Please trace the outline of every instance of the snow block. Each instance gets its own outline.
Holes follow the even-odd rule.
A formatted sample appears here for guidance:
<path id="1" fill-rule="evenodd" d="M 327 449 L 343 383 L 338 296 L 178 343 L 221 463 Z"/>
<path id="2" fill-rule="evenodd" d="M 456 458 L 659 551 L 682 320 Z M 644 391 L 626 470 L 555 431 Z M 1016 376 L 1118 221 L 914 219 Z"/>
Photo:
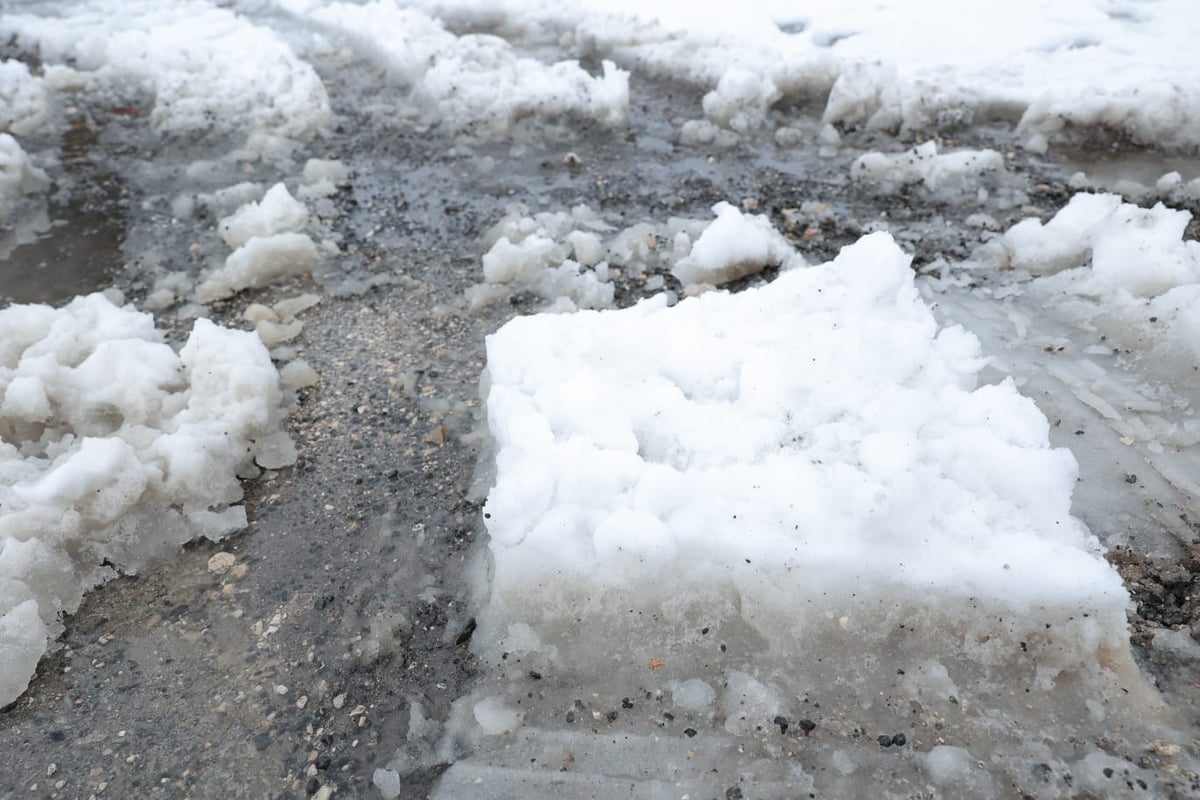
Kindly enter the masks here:
<path id="1" fill-rule="evenodd" d="M 712 292 L 669 308 L 661 297 L 624 310 L 517 318 L 487 339 L 487 419 L 495 447 L 496 480 L 483 510 L 490 539 L 481 578 L 475 649 L 491 663 L 542 662 L 588 676 L 666 665 L 672 678 L 704 676 L 728 650 L 747 663 L 800 685 L 871 681 L 881 652 L 930 664 L 949 684 L 979 686 L 1002 674 L 1006 683 L 1047 691 L 1065 673 L 1136 683 L 1124 617 L 1129 596 L 1095 538 L 1069 512 L 1077 465 L 1068 451 L 1049 447 L 1047 419 L 1009 383 L 976 386 L 982 360 L 977 339 L 957 326 L 941 329 L 915 289 L 908 258 L 886 233 L 867 235 L 828 264 L 786 272 L 766 286 L 736 294 Z"/>

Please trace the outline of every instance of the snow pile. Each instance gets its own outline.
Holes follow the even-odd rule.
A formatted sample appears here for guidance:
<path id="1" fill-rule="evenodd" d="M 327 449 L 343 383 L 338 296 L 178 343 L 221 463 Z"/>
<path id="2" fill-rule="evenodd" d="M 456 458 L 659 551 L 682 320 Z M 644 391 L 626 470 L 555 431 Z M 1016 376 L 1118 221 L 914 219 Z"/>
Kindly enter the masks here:
<path id="1" fill-rule="evenodd" d="M 85 591 L 115 575 L 114 570 L 130 571 L 196 537 L 220 538 L 246 526 L 240 479 L 257 475 L 256 454 L 284 449 L 288 434 L 281 431 L 279 378 L 264 347 L 253 334 L 224 329 L 200 319 L 179 353 L 164 342 L 150 315 L 114 305 L 101 293 L 77 298 L 60 310 L 41 305 L 12 305 L 0 311 L 0 706 L 9 703 L 23 692 L 49 640 L 61 630 L 60 615 L 76 610 Z"/>
<path id="2" fill-rule="evenodd" d="M 548 65 L 514 53 L 512 46 L 501 38 L 483 34 L 453 35 L 440 22 L 416 10 L 398 7 L 395 0 L 380 0 L 362 5 L 336 3 L 316 8 L 307 0 L 290 0 L 282 4 L 348 39 L 355 49 L 388 71 L 390 78 L 411 87 L 411 115 L 427 124 L 442 124 L 455 131 L 505 133 L 516 121 L 531 115 L 555 117 L 573 114 L 588 117 L 610 126 L 625 121 L 629 103 L 628 74 L 605 60 L 600 76 L 593 77 L 575 61 L 563 61 Z"/>
<path id="3" fill-rule="evenodd" d="M 1063 673 L 1104 688 L 1116 677 L 1137 682 L 1126 633 L 1126 590 L 1085 527 L 1069 514 L 1077 467 L 1070 453 L 1049 447 L 1047 419 L 1008 382 L 975 388 L 982 365 L 977 339 L 956 327 L 941 330 L 915 290 L 908 260 L 887 234 L 871 234 L 825 265 L 782 273 L 771 285 L 737 294 L 709 293 L 669 308 L 661 296 L 622 311 L 533 316 L 513 320 L 487 340 L 488 424 L 496 446 L 496 480 L 483 509 L 491 542 L 474 643 L 483 658 L 524 670 L 542 660 L 587 677 L 628 669 L 634 677 L 668 663 L 677 680 L 710 674 L 723 657 L 742 671 L 748 663 L 798 687 L 870 684 L 896 672 L 877 662 L 882 651 L 951 675 L 938 685 L 916 676 L 908 684 L 913 697 L 958 683 L 958 698 L 997 684 L 1047 691 Z"/>
<path id="4" fill-rule="evenodd" d="M 573 5 L 539 0 L 503 0 L 482 5 L 476 0 L 444 0 L 429 5 L 454 8 L 459 15 L 525 32 L 539 22 L 566 30 L 577 46 L 609 56 L 622 65 L 697 84 L 710 91 L 703 104 L 715 123 L 743 126 L 782 99 L 826 96 L 825 122 L 907 132 L 948 128 L 999 118 L 1016 120 L 1031 136 L 1070 140 L 1082 129 L 1111 129 L 1156 146 L 1188 148 L 1200 144 L 1200 85 L 1192 52 L 1200 27 L 1193 0 L 1159 0 L 1153 3 L 1110 3 L 1099 0 L 1015 0 L 1002 4 L 975 4 L 967 14 L 958 0 L 809 0 L 802 4 L 780 0 L 751 0 L 724 7 L 698 5 L 682 0 L 585 0 Z"/>
<path id="5" fill-rule="evenodd" d="M 298 231 L 306 225 L 309 215 L 304 204 L 292 197 L 283 183 L 277 183 L 259 201 L 246 204 L 231 215 L 220 220 L 218 228 L 226 244 L 236 249 L 227 258 L 222 268 L 208 276 L 196 289 L 197 300 L 205 303 L 224 298 L 247 288 L 261 288 L 284 276 L 310 273 L 317 261 L 317 249 L 310 237 Z"/>
<path id="6" fill-rule="evenodd" d="M 0 59 L 0 132 L 8 131 L 20 135 L 27 135 L 42 127 L 48 116 L 48 100 L 42 79 L 32 76 L 25 64 L 12 60 Z"/>
<path id="7" fill-rule="evenodd" d="M 856 159 L 851 168 L 851 175 L 854 181 L 876 183 L 880 192 L 895 193 L 907 186 L 920 184 L 932 194 L 945 197 L 973 193 L 980 188 L 986 176 L 1005 172 L 1003 156 L 994 150 L 964 150 L 939 154 L 935 141 L 928 141 L 900 154 L 890 155 L 878 152 L 868 152 Z"/>
<path id="8" fill-rule="evenodd" d="M 672 273 L 685 287 L 703 284 L 718 286 L 759 272 L 771 265 L 788 268 L 804 265 L 803 260 L 764 215 L 745 215 L 735 207 L 725 202 L 719 202 L 712 209 L 718 218 L 706 227 L 692 246 L 689 253 L 675 264 Z"/>
<path id="9" fill-rule="evenodd" d="M 35 166 L 16 140 L 8 133 L 0 133 L 0 229 L 7 227 L 11 216 L 16 209 L 23 196 L 46 189 L 50 182 L 45 172 Z"/>
<path id="10" fill-rule="evenodd" d="M 70 14 L 56 17 L 7 12 L 0 21 L 0 33 L 14 37 L 21 46 L 37 50 L 40 59 L 49 64 L 68 64 L 88 77 L 123 94 L 135 89 L 153 96 L 154 107 L 150 117 L 159 134 L 205 133 L 214 130 L 255 132 L 295 139 L 307 139 L 330 126 L 332 117 L 325 88 L 311 66 L 299 60 L 288 45 L 274 33 L 226 9 L 195 0 L 167 4 L 154 0 L 90 0 L 70 9 Z"/>

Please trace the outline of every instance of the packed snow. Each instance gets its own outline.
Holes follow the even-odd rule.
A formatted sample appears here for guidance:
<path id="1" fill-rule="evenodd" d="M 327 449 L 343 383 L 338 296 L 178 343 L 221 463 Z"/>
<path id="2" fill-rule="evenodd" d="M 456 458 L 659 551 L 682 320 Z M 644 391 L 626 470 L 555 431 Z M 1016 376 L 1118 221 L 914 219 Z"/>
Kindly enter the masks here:
<path id="1" fill-rule="evenodd" d="M 132 572 L 195 537 L 218 539 L 247 526 L 240 481 L 259 472 L 255 462 L 275 468 L 295 461 L 295 451 L 281 425 L 282 392 L 278 374 L 258 337 L 198 319 L 186 343 L 177 353 L 156 329 L 153 317 L 96 294 L 77 298 L 60 309 L 42 305 L 12 305 L 0 310 L 0 706 L 22 694 L 41 656 L 62 629 L 61 616 L 77 609 L 84 592 L 121 572 Z"/>
<path id="2" fill-rule="evenodd" d="M 995 150 L 963 150 L 941 154 L 935 141 L 927 141 L 904 153 L 892 155 L 876 152 L 868 152 L 856 159 L 851 168 L 851 175 L 854 180 L 875 183 L 884 193 L 894 193 L 909 185 L 920 184 L 934 196 L 951 198 L 968 193 L 974 194 L 985 187 L 987 176 L 1004 173 L 1004 158 Z"/>
<path id="3" fill-rule="evenodd" d="M 36 166 L 14 137 L 6 133 L 0 133 L 0 229 L 8 227 L 10 218 L 24 196 L 45 190 L 49 185 L 49 179 L 45 172 Z"/>
<path id="4" fill-rule="evenodd" d="M 976 386 L 982 360 L 977 340 L 958 327 L 940 329 L 915 289 L 908 259 L 886 234 L 871 234 L 825 265 L 785 272 L 769 285 L 737 294 L 711 293 L 668 308 L 661 298 L 622 311 L 518 318 L 488 338 L 488 425 L 496 444 L 497 477 L 484 509 L 490 541 L 490 579 L 474 640 L 481 655 L 499 665 L 502 653 L 519 653 L 588 675 L 604 674 L 646 654 L 701 673 L 700 627 L 737 630 L 764 643 L 752 659 L 794 682 L 822 672 L 808 654 L 816 641 L 846 656 L 837 665 L 846 675 L 864 667 L 863 643 L 895 637 L 908 623 L 929 658 L 968 659 L 992 669 L 1008 668 L 1037 690 L 1048 690 L 1063 674 L 1096 679 L 1133 677 L 1125 623 L 1126 591 L 1095 539 L 1069 512 L 1077 466 L 1069 452 L 1049 447 L 1047 419 L 1009 383 Z"/>

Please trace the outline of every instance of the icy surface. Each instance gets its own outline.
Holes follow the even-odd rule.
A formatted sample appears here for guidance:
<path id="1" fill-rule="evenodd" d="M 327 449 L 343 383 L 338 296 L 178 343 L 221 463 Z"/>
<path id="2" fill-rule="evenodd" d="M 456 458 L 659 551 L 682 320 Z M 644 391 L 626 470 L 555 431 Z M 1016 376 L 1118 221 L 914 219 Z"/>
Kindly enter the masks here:
<path id="1" fill-rule="evenodd" d="M 1070 453 L 1048 446 L 1048 421 L 1008 383 L 975 388 L 981 365 L 977 340 L 956 327 L 940 330 L 914 288 L 907 258 L 885 233 L 867 236 L 825 266 L 788 271 L 768 286 L 735 295 L 713 293 L 669 307 L 651 300 L 624 311 L 515 319 L 488 339 L 488 423 L 497 446 L 497 480 L 484 509 L 491 541 L 491 582 L 474 639 L 482 656 L 499 662 L 502 652 L 524 652 L 589 674 L 621 666 L 628 642 L 687 668 L 701 658 L 692 639 L 700 625 L 726 625 L 761 638 L 760 660 L 796 680 L 816 665 L 794 661 L 816 640 L 847 654 L 841 670 L 859 670 L 856 641 L 884 639 L 918 618 L 927 655 L 958 653 L 988 668 L 1033 658 L 1032 684 L 1046 690 L 1062 674 L 1129 673 L 1125 589 L 1085 527 L 1069 514 L 1076 467 Z"/>
<path id="2" fill-rule="evenodd" d="M 149 315 L 115 305 L 101 293 L 78 298 L 59 310 L 39 305 L 14 305 L 0 310 L 0 645 L 0 706 L 11 702 L 24 690 L 41 655 L 61 627 L 60 616 L 78 608 L 83 592 L 115 575 L 114 569 L 128 572 L 198 536 L 217 539 L 246 526 L 239 477 L 255 474 L 254 458 L 262 448 L 274 467 L 296 460 L 286 433 L 279 431 L 281 394 L 278 374 L 257 337 L 198 320 L 179 353 L 165 343 Z"/>

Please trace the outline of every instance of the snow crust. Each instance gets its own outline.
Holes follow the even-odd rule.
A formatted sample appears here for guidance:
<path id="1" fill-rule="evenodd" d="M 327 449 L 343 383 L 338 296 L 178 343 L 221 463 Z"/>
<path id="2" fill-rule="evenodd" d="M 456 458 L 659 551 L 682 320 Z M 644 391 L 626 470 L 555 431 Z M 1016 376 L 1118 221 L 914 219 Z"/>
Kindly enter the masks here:
<path id="1" fill-rule="evenodd" d="M 1069 452 L 1049 447 L 1047 420 L 1011 383 L 976 386 L 982 360 L 976 338 L 957 327 L 940 329 L 915 289 L 908 259 L 886 233 L 867 235 L 828 264 L 785 272 L 771 284 L 734 295 L 712 292 L 668 308 L 662 296 L 625 310 L 518 318 L 487 339 L 488 425 L 495 442 L 497 478 L 485 504 L 490 578 L 484 582 L 474 647 L 495 664 L 508 652 L 591 675 L 627 665 L 633 652 L 660 656 L 686 675 L 703 675 L 709 659 L 697 633 L 702 627 L 758 644 L 738 656 L 800 683 L 817 672 L 820 652 L 844 675 L 869 673 L 873 659 L 861 651 L 881 642 L 968 670 L 1022 669 L 1027 685 L 1046 690 L 1063 672 L 1092 677 L 1136 673 L 1128 654 L 1125 588 L 1084 526 L 1069 514 L 1077 466 Z"/>
<path id="2" fill-rule="evenodd" d="M 299 58 L 275 32 L 232 11 L 195 0 L 167 4 L 153 0 L 92 0 L 74 5 L 61 16 L 6 13 L 0 21 L 0 32 L 14 36 L 21 45 L 36 50 L 41 60 L 62 70 L 79 72 L 76 82 L 94 82 L 109 87 L 146 92 L 155 102 L 149 118 L 161 134 L 205 133 L 212 130 L 256 132 L 296 139 L 308 139 L 331 125 L 332 117 L 325 88 L 313 68 Z"/>
<path id="3" fill-rule="evenodd" d="M 386 70 L 391 79 L 411 88 L 409 111 L 425 124 L 443 124 L 452 130 L 502 134 L 521 118 L 533 115 L 554 117 L 571 114 L 592 118 L 609 126 L 625 121 L 629 100 L 628 73 L 604 60 L 601 75 L 593 77 L 575 61 L 561 61 L 548 65 L 529 57 L 518 56 L 511 45 L 499 37 L 483 34 L 457 36 L 446 30 L 442 22 L 412 8 L 402 8 L 393 0 L 379 0 L 361 5 L 346 3 L 316 4 L 306 0 L 289 0 L 282 5 L 323 25 L 327 30 L 345 37 L 356 49 Z"/>
<path id="4" fill-rule="evenodd" d="M 186 343 L 177 353 L 154 327 L 153 318 L 95 294 L 75 299 L 59 310 L 44 305 L 12 305 L 0 310 L 0 706 L 11 702 L 26 688 L 38 660 L 61 629 L 60 615 L 76 610 L 85 591 L 121 572 L 135 572 L 148 562 L 199 536 L 218 539 L 246 526 L 240 479 L 258 474 L 255 459 L 261 450 L 282 467 L 289 439 L 280 429 L 282 395 L 278 375 L 265 349 L 254 334 L 228 330 L 198 319 Z"/>

